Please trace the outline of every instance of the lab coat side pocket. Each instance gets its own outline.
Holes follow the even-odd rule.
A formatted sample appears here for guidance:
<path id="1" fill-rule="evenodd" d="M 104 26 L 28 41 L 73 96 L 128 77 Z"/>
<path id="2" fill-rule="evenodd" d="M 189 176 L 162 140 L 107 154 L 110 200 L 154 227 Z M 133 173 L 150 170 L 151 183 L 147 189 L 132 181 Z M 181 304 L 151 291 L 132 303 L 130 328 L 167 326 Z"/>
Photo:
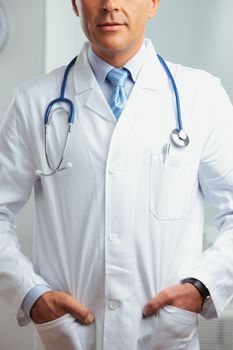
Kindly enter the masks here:
<path id="1" fill-rule="evenodd" d="M 157 322 L 158 346 L 159 349 L 163 348 L 169 350 L 173 350 L 177 349 L 182 350 L 199 350 L 198 329 L 198 314 L 175 307 L 168 305 L 159 310 L 157 317 Z"/>
<path id="2" fill-rule="evenodd" d="M 149 208 L 152 214 L 158 219 L 166 220 L 173 219 L 173 220 L 184 219 L 188 217 L 189 211 L 194 185 L 196 175 L 195 164 L 186 162 L 179 157 L 170 155 L 166 158 L 166 162 L 163 162 L 159 154 L 151 154 L 150 175 L 150 189 Z"/>
<path id="3" fill-rule="evenodd" d="M 35 324 L 36 329 L 39 336 L 44 346 L 45 350 L 74 350 L 79 349 L 79 344 L 77 344 L 77 339 L 75 333 L 75 321 L 74 317 L 69 314 L 67 314 L 53 321 L 41 324 Z"/>

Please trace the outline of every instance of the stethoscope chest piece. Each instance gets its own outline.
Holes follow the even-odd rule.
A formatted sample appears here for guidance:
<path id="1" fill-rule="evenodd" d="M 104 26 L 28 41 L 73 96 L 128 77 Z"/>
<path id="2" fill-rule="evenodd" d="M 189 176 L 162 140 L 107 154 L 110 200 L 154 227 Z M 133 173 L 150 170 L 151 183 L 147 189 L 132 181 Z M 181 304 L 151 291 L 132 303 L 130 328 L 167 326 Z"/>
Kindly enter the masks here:
<path id="1" fill-rule="evenodd" d="M 178 129 L 174 129 L 171 134 L 171 139 L 174 145 L 178 147 L 184 147 L 188 146 L 189 142 L 190 142 L 189 138 L 187 134 L 183 129 L 179 130 Z"/>

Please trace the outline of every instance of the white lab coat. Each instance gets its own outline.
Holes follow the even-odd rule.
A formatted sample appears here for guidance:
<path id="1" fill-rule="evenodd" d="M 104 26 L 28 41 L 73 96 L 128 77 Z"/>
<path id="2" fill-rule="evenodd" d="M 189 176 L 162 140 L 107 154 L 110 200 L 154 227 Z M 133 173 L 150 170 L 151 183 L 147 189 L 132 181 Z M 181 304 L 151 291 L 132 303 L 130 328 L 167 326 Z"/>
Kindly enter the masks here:
<path id="1" fill-rule="evenodd" d="M 49 323 L 36 326 L 35 349 L 45 350 L 198 350 L 197 314 L 166 305 L 153 317 L 143 320 L 141 312 L 143 306 L 163 288 L 179 282 L 183 277 L 194 277 L 199 279 L 210 289 L 211 299 L 204 305 L 203 316 L 209 318 L 219 315 L 233 296 L 233 128 L 233 111 L 229 99 L 217 79 L 204 72 L 169 63 L 180 92 L 184 128 L 190 136 L 190 145 L 184 149 L 171 146 L 170 153 L 163 164 L 164 145 L 170 142 L 170 134 L 177 124 L 173 94 L 166 75 L 149 40 L 147 40 L 147 57 L 125 108 L 117 124 L 88 64 L 86 44 L 69 76 L 66 95 L 75 102 L 76 110 L 75 121 L 64 163 L 72 161 L 73 168 L 50 177 L 35 178 L 35 168 L 48 171 L 44 154 L 44 135 L 43 118 L 47 103 L 59 95 L 64 68 L 58 69 L 19 88 L 1 126 L 0 151 L 0 295 L 11 307 L 21 325 L 29 322 L 20 308 L 23 299 L 30 289 L 40 283 L 47 283 L 54 289 L 69 292 L 92 310 L 97 320 L 90 326 L 79 325 L 70 314 Z M 20 253 L 14 230 L 14 217 L 27 200 L 33 187 L 35 196 L 34 272 L 29 261 Z M 215 245 L 202 255 L 204 197 L 220 210 L 216 220 L 220 235 Z M 63 145 L 67 124 L 64 112 L 60 108 L 52 122 L 49 136 L 50 156 L 54 163 L 59 159 Z"/>

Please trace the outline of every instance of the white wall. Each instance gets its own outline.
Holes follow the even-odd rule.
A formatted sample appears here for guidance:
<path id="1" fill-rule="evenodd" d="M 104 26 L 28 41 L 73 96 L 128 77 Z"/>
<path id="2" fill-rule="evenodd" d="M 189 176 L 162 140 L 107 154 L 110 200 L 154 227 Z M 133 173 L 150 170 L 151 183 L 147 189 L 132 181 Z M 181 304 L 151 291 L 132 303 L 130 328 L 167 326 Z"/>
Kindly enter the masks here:
<path id="1" fill-rule="evenodd" d="M 44 0 L 0 0 L 0 3 L 6 12 L 9 30 L 7 41 L 5 46 L 0 53 L 0 122 L 16 86 L 36 75 L 41 74 L 44 70 Z M 6 305 L 0 302 L 0 350 L 32 350 L 32 331 L 31 326 L 23 329 L 18 327 L 12 315 Z M 19 236 L 23 250 L 27 255 L 31 256 L 32 228 L 32 209 L 31 205 L 27 205 L 18 218 L 18 228 Z"/>

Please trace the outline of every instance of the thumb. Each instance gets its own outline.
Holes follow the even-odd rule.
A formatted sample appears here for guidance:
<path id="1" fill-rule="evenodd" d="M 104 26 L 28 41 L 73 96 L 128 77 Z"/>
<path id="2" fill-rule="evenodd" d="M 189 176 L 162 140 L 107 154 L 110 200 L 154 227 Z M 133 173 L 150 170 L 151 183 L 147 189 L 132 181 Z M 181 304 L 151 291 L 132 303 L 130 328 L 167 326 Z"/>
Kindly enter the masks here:
<path id="1" fill-rule="evenodd" d="M 144 306 L 142 311 L 143 317 L 149 317 L 155 314 L 156 314 L 157 311 L 166 305 L 170 304 L 169 303 L 168 297 L 165 291 L 161 291 L 161 292 L 157 294 L 157 296 L 149 300 L 149 302 Z"/>
<path id="2" fill-rule="evenodd" d="M 66 312 L 71 314 L 72 315 L 78 320 L 82 323 L 86 324 L 90 324 L 94 322 L 95 318 L 91 311 L 84 305 L 80 303 L 70 295 L 67 295 L 66 299 L 64 302 L 63 307 Z"/>

